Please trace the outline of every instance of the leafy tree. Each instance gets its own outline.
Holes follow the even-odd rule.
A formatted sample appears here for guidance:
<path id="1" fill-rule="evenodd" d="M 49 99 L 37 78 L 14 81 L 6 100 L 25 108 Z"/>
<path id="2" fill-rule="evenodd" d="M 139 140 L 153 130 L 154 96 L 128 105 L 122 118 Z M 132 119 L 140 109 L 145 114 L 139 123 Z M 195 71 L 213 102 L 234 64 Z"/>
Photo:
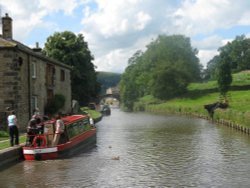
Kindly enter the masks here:
<path id="1" fill-rule="evenodd" d="M 205 71 L 204 80 L 212 80 L 216 79 L 216 70 L 218 63 L 220 59 L 220 57 L 221 56 L 217 55 L 215 56 L 207 63 L 207 67 Z"/>
<path id="2" fill-rule="evenodd" d="M 151 87 L 152 89 L 152 93 L 156 98 L 163 99 L 169 99 L 181 95 L 179 94 L 183 94 L 186 90 L 188 84 L 187 77 L 186 73 L 173 67 L 166 67 L 168 68 L 157 70 L 159 71 L 154 72 L 152 82 L 151 81 L 152 85 Z"/>
<path id="3" fill-rule="evenodd" d="M 198 52 L 197 50 L 191 47 L 190 39 L 181 35 L 171 35 L 173 36 L 159 35 L 157 39 L 149 43 L 146 47 L 146 52 L 138 51 L 129 59 L 127 68 L 122 76 L 120 87 L 120 91 L 122 102 L 128 109 L 133 109 L 133 103 L 139 98 L 149 94 L 152 94 L 159 98 L 170 98 L 179 95 L 184 92 L 188 84 L 192 81 L 196 81 L 200 79 L 200 75 L 201 65 L 199 64 L 199 60 L 196 56 Z"/>
<path id="4" fill-rule="evenodd" d="M 232 73 L 233 72 L 239 72 L 245 70 L 249 70 L 250 68 L 250 39 L 245 37 L 246 36 L 242 35 L 240 36 L 236 36 L 236 38 L 231 42 L 229 42 L 225 45 L 219 48 L 218 50 L 220 54 L 216 56 L 211 60 L 208 62 L 207 67 L 206 74 L 206 78 L 211 78 L 213 79 L 217 69 L 219 65 L 219 61 L 222 57 L 222 52 L 226 54 L 230 60 L 230 61 L 227 62 L 230 63 Z"/>
<path id="5" fill-rule="evenodd" d="M 226 94 L 228 91 L 232 82 L 231 68 L 230 63 L 230 59 L 226 53 L 224 52 L 222 52 L 221 57 L 221 61 L 219 62 L 218 73 L 218 78 L 217 83 L 218 81 L 218 87 L 221 95 L 225 98 L 226 98 Z"/>
<path id="6" fill-rule="evenodd" d="M 137 100 L 138 96 L 139 96 L 135 79 L 137 76 L 135 69 L 136 65 L 131 64 L 131 65 L 127 67 L 125 72 L 122 76 L 122 78 L 119 85 L 121 101 L 123 105 L 125 110 L 132 111 L 134 102 Z"/>
<path id="7" fill-rule="evenodd" d="M 72 67 L 71 75 L 72 85 L 72 97 L 77 100 L 81 103 L 86 104 L 91 100 L 96 97 L 96 96 L 99 91 L 100 87 L 96 80 L 96 75 L 95 68 L 92 62 L 93 58 L 89 49 L 88 48 L 88 44 L 84 41 L 84 37 L 80 34 L 76 35 L 68 30 L 63 32 L 55 32 L 53 36 L 48 37 L 44 47 L 43 52 L 46 55 L 66 64 Z"/>

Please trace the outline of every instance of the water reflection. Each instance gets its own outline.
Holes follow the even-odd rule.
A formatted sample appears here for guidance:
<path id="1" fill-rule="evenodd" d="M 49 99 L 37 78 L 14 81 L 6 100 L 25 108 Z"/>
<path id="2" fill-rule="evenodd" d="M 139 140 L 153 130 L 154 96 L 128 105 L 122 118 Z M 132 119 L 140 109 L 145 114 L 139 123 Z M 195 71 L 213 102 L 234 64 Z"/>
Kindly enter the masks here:
<path id="1" fill-rule="evenodd" d="M 97 143 L 97 147 L 86 153 L 82 153 L 71 158 L 62 160 L 26 162 L 20 163 L 2 172 L 0 178 L 1 185 L 4 187 L 99 187 L 138 187 L 250 187 L 250 182 L 248 173 L 250 170 L 250 137 L 235 131 L 227 127 L 212 124 L 204 120 L 182 117 L 152 115 L 143 113 L 125 113 L 118 110 L 113 110 L 111 116 L 104 117 L 103 121 L 98 124 Z M 119 156 L 119 160 L 112 160 L 112 158 Z"/>

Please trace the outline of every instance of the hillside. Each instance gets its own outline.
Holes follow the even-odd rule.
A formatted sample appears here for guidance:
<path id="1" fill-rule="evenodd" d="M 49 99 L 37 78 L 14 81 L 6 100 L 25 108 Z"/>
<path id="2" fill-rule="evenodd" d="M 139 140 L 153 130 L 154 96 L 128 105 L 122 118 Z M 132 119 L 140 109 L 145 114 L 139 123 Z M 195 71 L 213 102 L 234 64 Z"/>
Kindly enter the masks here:
<path id="1" fill-rule="evenodd" d="M 99 71 L 101 72 L 97 72 L 97 80 L 101 85 L 101 94 L 104 94 L 105 93 L 107 88 L 112 87 L 113 87 L 117 86 L 121 79 L 121 74 L 117 73 L 107 72 L 103 72 Z"/>

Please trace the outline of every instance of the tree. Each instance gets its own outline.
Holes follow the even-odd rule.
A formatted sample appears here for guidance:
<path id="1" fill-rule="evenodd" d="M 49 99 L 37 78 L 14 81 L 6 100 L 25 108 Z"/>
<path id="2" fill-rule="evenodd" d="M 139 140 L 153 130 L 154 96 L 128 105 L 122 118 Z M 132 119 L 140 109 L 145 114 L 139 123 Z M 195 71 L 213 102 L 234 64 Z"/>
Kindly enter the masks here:
<path id="1" fill-rule="evenodd" d="M 220 59 L 220 57 L 221 56 L 217 55 L 215 56 L 207 63 L 207 67 L 205 71 L 204 80 L 215 80 L 216 78 L 216 70 L 218 63 Z"/>
<path id="2" fill-rule="evenodd" d="M 207 67 L 206 74 L 206 78 L 212 78 L 213 80 L 215 73 L 216 75 L 216 69 L 220 66 L 218 60 L 222 58 L 222 52 L 228 56 L 231 68 L 231 71 L 235 73 L 238 72 L 245 70 L 249 70 L 250 68 L 250 39 L 245 37 L 246 36 L 242 35 L 240 36 L 236 36 L 236 38 L 231 42 L 229 42 L 225 45 L 219 48 L 218 50 L 220 54 L 216 56 L 211 60 L 208 62 Z"/>
<path id="3" fill-rule="evenodd" d="M 159 71 L 154 72 L 152 82 L 152 87 L 151 85 L 152 90 L 152 94 L 157 98 L 164 100 L 179 96 L 179 95 L 184 93 L 186 90 L 188 84 L 187 77 L 186 73 L 173 67 L 166 67 L 168 68 L 157 70 Z"/>
<path id="4" fill-rule="evenodd" d="M 221 59 L 219 63 L 218 70 L 218 79 L 217 79 L 219 91 L 221 95 L 225 98 L 228 91 L 232 82 L 231 68 L 230 63 L 230 59 L 226 53 L 224 52 L 222 52 L 221 55 Z"/>
<path id="5" fill-rule="evenodd" d="M 72 89 L 72 98 L 77 100 L 83 104 L 87 104 L 91 100 L 96 97 L 99 91 L 100 87 L 96 80 L 96 75 L 95 68 L 92 62 L 94 59 L 88 47 L 88 43 L 84 41 L 84 38 L 82 34 L 75 35 L 75 34 L 69 31 L 65 31 L 63 32 L 57 32 L 53 35 L 47 38 L 43 52 L 46 55 L 66 64 L 72 67 L 71 75 Z"/>
<path id="6" fill-rule="evenodd" d="M 141 97 L 151 94 L 159 98 L 168 98 L 177 96 L 185 92 L 187 85 L 192 81 L 198 81 L 200 78 L 201 65 L 199 64 L 199 60 L 196 56 L 198 51 L 191 46 L 190 39 L 182 35 L 171 35 L 173 36 L 159 35 L 156 40 L 150 42 L 146 47 L 146 51 L 144 52 L 138 51 L 129 59 L 127 68 L 122 76 L 120 87 L 120 91 L 122 103 L 131 110 L 133 107 L 133 103 Z"/>

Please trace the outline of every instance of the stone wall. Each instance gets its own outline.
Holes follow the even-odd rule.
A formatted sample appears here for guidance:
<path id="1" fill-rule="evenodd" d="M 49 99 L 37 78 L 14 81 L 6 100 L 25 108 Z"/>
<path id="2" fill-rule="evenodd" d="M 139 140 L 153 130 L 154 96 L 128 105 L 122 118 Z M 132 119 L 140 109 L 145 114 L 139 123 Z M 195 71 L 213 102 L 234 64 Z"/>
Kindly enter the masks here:
<path id="1" fill-rule="evenodd" d="M 61 109 L 61 112 L 65 114 L 70 113 L 71 111 L 71 105 L 72 101 L 71 96 L 71 83 L 70 70 L 68 69 L 63 68 L 58 66 L 56 66 L 55 81 L 55 94 L 63 94 L 61 95 L 65 96 L 65 104 L 63 109 Z M 64 79 L 62 82 L 61 77 L 61 71 L 64 71 Z"/>
<path id="2" fill-rule="evenodd" d="M 29 118 L 28 114 L 28 110 L 27 81 L 27 70 L 28 68 L 25 62 L 25 55 L 13 49 L 6 49 L 4 50 L 0 50 L 0 74 L 1 78 L 0 85 L 0 112 L 6 112 L 6 108 L 9 107 L 12 109 L 14 109 L 18 118 L 18 122 L 22 130 L 26 126 L 27 118 Z"/>

